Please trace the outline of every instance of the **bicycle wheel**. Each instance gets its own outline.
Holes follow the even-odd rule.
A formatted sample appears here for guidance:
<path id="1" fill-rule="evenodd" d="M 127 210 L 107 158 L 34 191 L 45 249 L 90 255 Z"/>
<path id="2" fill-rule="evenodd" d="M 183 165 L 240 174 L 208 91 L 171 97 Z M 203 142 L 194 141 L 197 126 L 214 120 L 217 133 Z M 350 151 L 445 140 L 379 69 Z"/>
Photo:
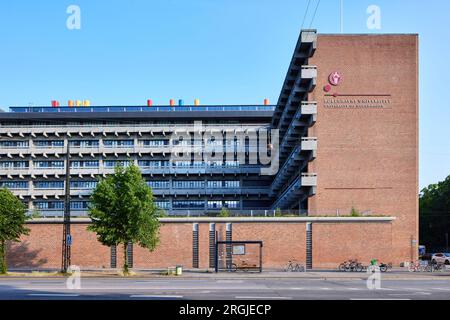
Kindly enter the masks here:
<path id="1" fill-rule="evenodd" d="M 343 272 L 347 271 L 345 269 L 346 265 L 343 263 L 341 263 L 338 268 L 339 271 Z"/>
<path id="2" fill-rule="evenodd" d="M 292 263 L 288 263 L 288 264 L 284 269 L 285 272 L 291 272 L 292 270 Z"/>
<path id="3" fill-rule="evenodd" d="M 231 272 L 235 272 L 239 269 L 238 268 L 237 264 L 233 263 L 230 265 L 230 270 Z"/>
<path id="4" fill-rule="evenodd" d="M 387 272 L 387 266 L 385 265 L 380 265 L 380 271 L 383 272 Z"/>
<path id="5" fill-rule="evenodd" d="M 363 270 L 363 266 L 361 264 L 357 264 L 355 267 L 355 271 L 358 272 L 362 272 Z"/>

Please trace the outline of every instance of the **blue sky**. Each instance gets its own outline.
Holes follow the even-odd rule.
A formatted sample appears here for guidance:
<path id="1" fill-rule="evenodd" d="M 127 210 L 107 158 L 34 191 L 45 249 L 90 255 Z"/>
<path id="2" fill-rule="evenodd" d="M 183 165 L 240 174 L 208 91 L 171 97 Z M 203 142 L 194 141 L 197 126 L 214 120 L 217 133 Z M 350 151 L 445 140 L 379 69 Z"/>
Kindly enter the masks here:
<path id="1" fill-rule="evenodd" d="M 152 98 L 155 104 L 167 104 L 170 98 L 183 98 L 187 103 L 198 97 L 202 104 L 262 103 L 265 97 L 276 103 L 302 23 L 308 0 L 91 0 L 53 1 L 14 0 L 0 2 L 0 106 L 5 109 L 11 105 L 48 105 L 53 98 L 65 103 L 69 99 L 89 99 L 95 105 L 145 104 L 146 98 Z M 344 33 L 420 33 L 420 187 L 445 179 L 450 172 L 450 108 L 448 95 L 450 84 L 450 65 L 448 53 L 450 49 L 450 2 L 446 0 L 421 1 L 391 0 L 344 0 Z M 322 0 L 312 23 L 313 10 L 318 0 L 311 0 L 310 10 L 303 28 L 313 27 L 324 33 L 336 33 L 340 31 L 339 0 Z M 71 3 L 81 7 L 81 30 L 70 30 L 66 28 L 67 8 Z M 373 3 L 381 8 L 382 30 L 368 30 L 366 9 Z"/>

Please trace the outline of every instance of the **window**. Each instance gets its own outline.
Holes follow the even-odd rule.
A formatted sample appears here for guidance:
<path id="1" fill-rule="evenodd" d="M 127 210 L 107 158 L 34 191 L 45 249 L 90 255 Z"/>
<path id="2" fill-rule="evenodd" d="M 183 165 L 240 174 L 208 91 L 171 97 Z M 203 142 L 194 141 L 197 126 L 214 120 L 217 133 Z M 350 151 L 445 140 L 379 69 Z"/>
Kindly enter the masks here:
<path id="1" fill-rule="evenodd" d="M 134 162 L 127 160 L 105 160 L 104 163 L 104 167 L 107 168 L 114 168 L 118 165 L 122 166 L 123 167 L 128 167 Z"/>
<path id="2" fill-rule="evenodd" d="M 7 188 L 12 190 L 27 189 L 28 189 L 28 181 L 1 181 L 0 184 L 0 188 Z"/>
<path id="3" fill-rule="evenodd" d="M 157 147 L 168 146 L 169 144 L 169 140 L 141 140 L 142 145 L 148 147 Z"/>
<path id="4" fill-rule="evenodd" d="M 64 202 L 62 201 L 36 201 L 35 203 L 34 201 L 34 206 L 36 209 L 45 210 L 53 210 L 64 209 Z"/>
<path id="5" fill-rule="evenodd" d="M 205 186 L 205 181 L 191 181 L 187 180 L 189 181 L 174 181 L 173 183 L 173 187 L 177 189 L 195 189 L 204 188 Z"/>
<path id="6" fill-rule="evenodd" d="M 224 207 L 227 208 L 231 209 L 235 209 L 239 208 L 239 201 L 225 201 L 213 200 L 207 202 L 208 209 L 220 209 Z"/>
<path id="7" fill-rule="evenodd" d="M 205 204 L 204 201 L 197 201 L 193 200 L 191 201 L 187 200 L 183 200 L 181 201 L 173 201 L 173 208 L 176 209 L 203 209 Z"/>
<path id="8" fill-rule="evenodd" d="M 99 140 L 72 140 L 74 141 L 70 141 L 70 146 L 76 148 L 94 148 L 99 147 Z"/>
<path id="9" fill-rule="evenodd" d="M 239 206 L 239 201 L 224 201 L 224 206 L 227 208 L 233 209 L 237 209 Z"/>
<path id="10" fill-rule="evenodd" d="M 34 140 L 34 145 L 39 148 L 59 147 L 63 147 L 64 145 L 64 140 L 36 140 L 35 142 Z"/>
<path id="11" fill-rule="evenodd" d="M 0 169 L 13 169 L 11 168 L 18 169 L 22 169 L 29 168 L 29 162 L 27 161 L 0 161 Z"/>
<path id="12" fill-rule="evenodd" d="M 208 188 L 239 188 L 240 186 L 240 182 L 239 180 L 235 180 L 227 181 L 217 180 L 219 181 L 208 181 Z"/>
<path id="13" fill-rule="evenodd" d="M 34 161 L 34 167 L 38 169 L 47 168 L 64 168 L 64 161 Z"/>
<path id="14" fill-rule="evenodd" d="M 98 183 L 97 181 L 71 181 L 71 188 L 75 190 L 86 190 L 95 189 Z"/>
<path id="15" fill-rule="evenodd" d="M 134 145 L 134 140 L 104 140 L 103 143 L 105 147 L 112 148 L 120 148 L 133 147 Z"/>
<path id="16" fill-rule="evenodd" d="M 191 167 L 191 162 L 189 161 L 173 161 L 172 163 L 173 167 L 180 168 L 187 168 Z"/>
<path id="17" fill-rule="evenodd" d="M 222 207 L 222 201 L 208 201 L 207 205 L 208 209 L 221 209 Z"/>
<path id="18" fill-rule="evenodd" d="M 170 209 L 171 205 L 170 207 L 170 201 L 155 201 L 155 205 L 162 209 Z"/>
<path id="19" fill-rule="evenodd" d="M 146 160 L 139 160 L 138 162 L 138 166 L 142 168 L 149 168 L 147 167 L 153 168 L 157 168 L 168 167 L 169 165 L 169 161 L 167 160 L 154 161 Z"/>
<path id="20" fill-rule="evenodd" d="M 170 181 L 147 181 L 147 185 L 153 189 L 169 189 L 170 187 Z"/>
<path id="21" fill-rule="evenodd" d="M 87 201 L 71 201 L 70 204 L 70 208 L 73 210 L 84 210 L 88 209 L 89 206 L 89 202 Z"/>
<path id="22" fill-rule="evenodd" d="M 34 184 L 34 188 L 37 189 L 64 189 L 64 181 L 35 181 Z"/>
<path id="23" fill-rule="evenodd" d="M 0 141 L 0 148 L 28 148 L 29 146 L 29 142 L 27 141 Z"/>
<path id="24" fill-rule="evenodd" d="M 88 160 L 86 161 L 72 161 L 70 162 L 71 168 L 99 168 L 99 161 L 97 160 Z"/>

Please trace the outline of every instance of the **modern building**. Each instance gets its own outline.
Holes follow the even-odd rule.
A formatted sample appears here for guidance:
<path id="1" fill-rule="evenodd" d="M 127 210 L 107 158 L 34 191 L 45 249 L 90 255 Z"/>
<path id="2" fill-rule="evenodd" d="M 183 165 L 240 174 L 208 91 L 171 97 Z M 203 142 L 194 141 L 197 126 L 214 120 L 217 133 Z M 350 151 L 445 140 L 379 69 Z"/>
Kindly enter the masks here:
<path id="1" fill-rule="evenodd" d="M 378 252 L 388 251 L 393 261 L 405 261 L 416 257 L 418 234 L 418 36 L 399 34 L 379 35 L 317 34 L 315 30 L 303 30 L 296 45 L 277 104 L 218 106 L 183 105 L 155 106 L 137 106 L 61 107 L 57 103 L 52 107 L 11 107 L 9 112 L 0 113 L 0 184 L 10 189 L 29 205 L 30 210 L 37 209 L 45 216 L 61 216 L 63 211 L 66 152 L 69 145 L 71 168 L 71 206 L 73 216 L 85 216 L 89 197 L 99 178 L 112 172 L 116 164 L 137 163 L 153 190 L 159 206 L 172 215 L 198 216 L 216 212 L 225 206 L 240 216 L 271 216 L 277 209 L 301 216 L 298 225 L 323 222 L 320 244 L 316 243 L 315 261 L 336 263 L 350 247 L 355 252 L 364 252 L 369 244 Z M 272 135 L 266 146 L 272 156 L 277 155 L 277 169 L 267 174 L 268 165 L 249 161 L 253 153 L 258 153 L 264 144 L 255 147 L 243 137 L 272 129 Z M 211 161 L 200 156 L 209 148 L 222 148 L 232 143 L 234 157 Z M 188 147 L 195 152 L 189 160 L 173 162 L 173 147 Z M 204 138 L 214 131 L 227 133 L 228 140 Z M 346 218 L 352 210 L 363 216 L 357 221 Z M 177 139 L 188 132 L 192 138 Z M 255 226 L 255 238 L 262 231 Z"/>

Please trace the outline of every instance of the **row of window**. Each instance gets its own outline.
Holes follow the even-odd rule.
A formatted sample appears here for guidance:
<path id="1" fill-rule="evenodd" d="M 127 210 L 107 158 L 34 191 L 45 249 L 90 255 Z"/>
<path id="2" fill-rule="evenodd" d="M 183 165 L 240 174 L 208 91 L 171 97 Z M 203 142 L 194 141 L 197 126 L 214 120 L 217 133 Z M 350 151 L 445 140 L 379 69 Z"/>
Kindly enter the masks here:
<path id="1" fill-rule="evenodd" d="M 208 165 L 210 167 L 239 167 L 239 161 L 227 161 L 223 162 L 219 161 L 214 161 L 207 163 L 199 161 L 177 161 L 172 163 L 172 166 L 178 168 L 202 168 Z M 159 168 L 170 167 L 170 163 L 169 160 L 138 160 L 138 166 L 142 168 Z M 47 161 L 33 161 L 34 168 L 41 169 L 53 168 L 62 169 L 65 167 L 63 159 L 55 161 L 51 160 Z M 29 168 L 29 161 L 0 161 L 0 169 L 24 169 Z M 80 161 L 71 161 L 71 168 L 99 168 L 100 165 L 99 160 L 84 160 Z M 121 165 L 125 167 L 129 166 L 134 162 L 131 160 L 103 160 L 104 167 L 109 168 L 113 168 L 117 165 Z"/>
<path id="2" fill-rule="evenodd" d="M 205 203 L 208 209 L 222 209 L 220 208 L 239 209 L 239 201 L 228 200 L 222 201 L 208 201 L 186 200 L 178 200 L 172 202 L 172 207 L 170 201 L 155 201 L 155 204 L 162 209 L 205 209 Z M 36 209 L 41 210 L 64 210 L 64 201 L 36 201 L 32 203 Z M 70 201 L 70 208 L 73 210 L 87 210 L 89 207 L 89 201 Z"/>
<path id="3" fill-rule="evenodd" d="M 204 209 L 206 204 L 207 209 L 217 209 L 226 208 L 235 209 L 239 208 L 239 201 L 230 200 L 220 201 L 219 200 L 215 201 L 190 200 L 177 200 L 172 202 L 172 209 Z M 170 207 L 170 202 L 169 205 Z"/>
<path id="4" fill-rule="evenodd" d="M 173 181 L 173 187 L 177 189 L 199 189 L 207 187 L 208 188 L 240 188 L 240 181 L 236 180 L 217 180 L 212 181 L 194 180 L 181 180 L 179 181 Z M 35 189 L 64 189 L 65 181 L 34 181 L 33 185 Z M 28 181 L 0 181 L 0 188 L 7 188 L 13 190 L 28 189 L 29 183 Z M 98 183 L 97 181 L 71 181 L 71 189 L 95 189 Z M 148 181 L 147 185 L 154 189 L 169 189 L 171 184 L 170 180 L 155 180 L 153 181 Z"/>
<path id="5" fill-rule="evenodd" d="M 35 201 L 34 203 L 33 201 L 34 208 L 35 208 L 39 210 L 60 210 L 64 209 L 64 201 Z M 70 204 L 70 208 L 73 210 L 84 210 L 88 209 L 89 205 L 89 201 L 71 201 Z"/>
<path id="6" fill-rule="evenodd" d="M 103 146 L 110 148 L 123 148 L 134 147 L 135 143 L 134 139 L 117 139 L 113 140 L 103 140 Z M 64 147 L 65 143 L 64 140 L 32 140 L 35 147 L 41 148 Z M 84 148 L 98 148 L 100 144 L 100 140 L 69 140 L 70 146 L 77 148 L 83 147 Z M 212 146 L 220 146 L 237 147 L 241 144 L 239 140 L 225 140 L 212 138 L 207 140 L 205 144 Z M 0 148 L 29 148 L 29 141 L 14 140 L 0 141 Z M 162 147 L 170 145 L 170 140 L 166 139 L 152 139 L 148 140 L 139 140 L 140 145 L 148 147 Z M 191 140 L 184 140 L 181 138 L 178 140 L 173 140 L 173 145 L 178 146 L 200 146 L 202 145 L 193 144 Z"/>
<path id="7" fill-rule="evenodd" d="M 34 181 L 32 186 L 36 189 L 64 189 L 64 185 L 65 185 L 64 181 Z M 29 181 L 0 181 L 0 188 L 7 188 L 13 190 L 28 189 L 29 185 Z M 98 183 L 97 181 L 71 181 L 70 186 L 71 184 L 71 189 L 78 190 L 84 190 L 95 189 Z"/>

